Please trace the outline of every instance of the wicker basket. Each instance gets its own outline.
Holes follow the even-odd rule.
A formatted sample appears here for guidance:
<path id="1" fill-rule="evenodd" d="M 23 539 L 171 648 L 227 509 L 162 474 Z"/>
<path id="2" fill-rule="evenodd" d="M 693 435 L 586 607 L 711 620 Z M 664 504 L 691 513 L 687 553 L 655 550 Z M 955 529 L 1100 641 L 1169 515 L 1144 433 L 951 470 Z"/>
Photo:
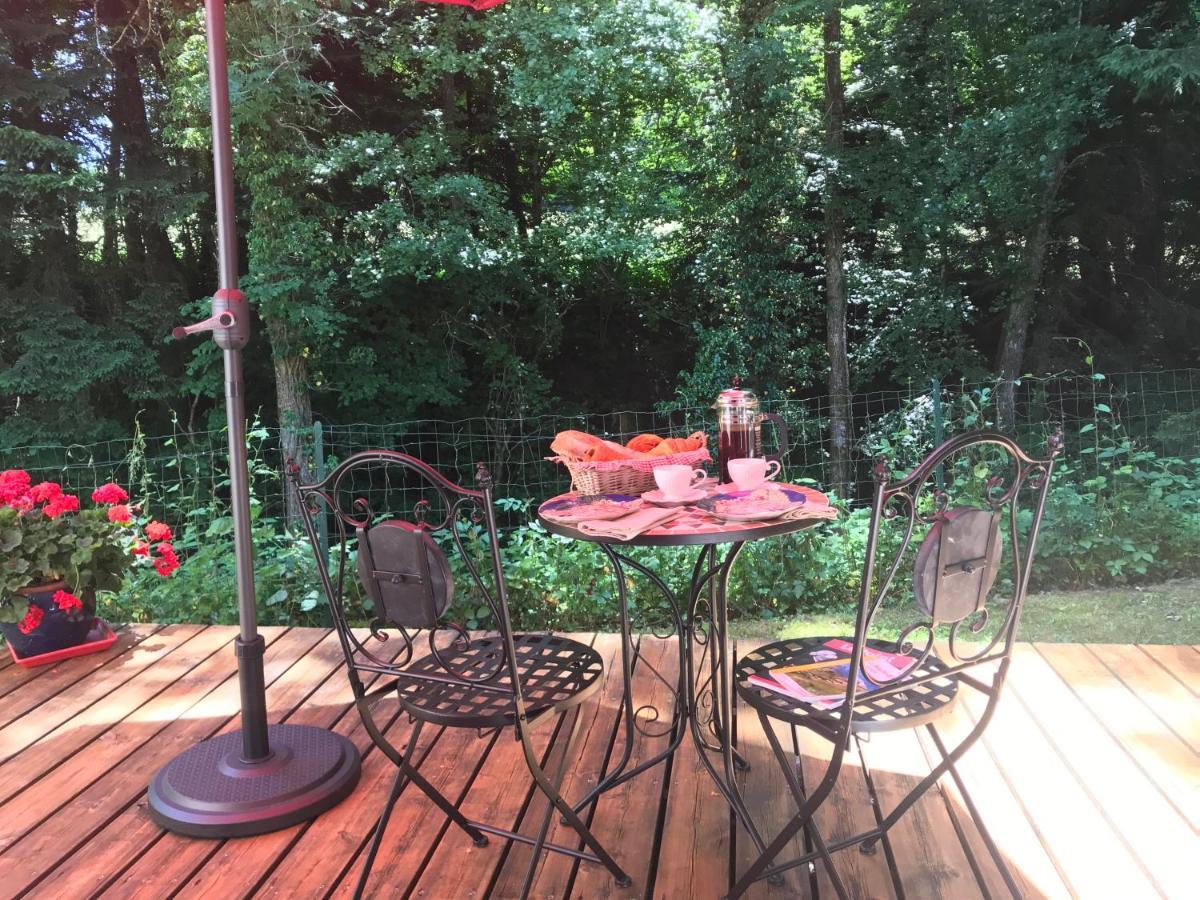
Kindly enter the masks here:
<path id="1" fill-rule="evenodd" d="M 640 460 L 628 460 L 601 462 L 572 462 L 559 457 L 551 457 L 553 461 L 564 463 L 571 475 L 573 491 L 586 495 L 613 494 L 626 494 L 637 495 L 655 489 L 656 485 L 653 474 L 654 467 L 665 465 L 685 465 L 697 468 L 701 463 L 711 461 L 711 456 L 706 446 L 696 450 Z"/>

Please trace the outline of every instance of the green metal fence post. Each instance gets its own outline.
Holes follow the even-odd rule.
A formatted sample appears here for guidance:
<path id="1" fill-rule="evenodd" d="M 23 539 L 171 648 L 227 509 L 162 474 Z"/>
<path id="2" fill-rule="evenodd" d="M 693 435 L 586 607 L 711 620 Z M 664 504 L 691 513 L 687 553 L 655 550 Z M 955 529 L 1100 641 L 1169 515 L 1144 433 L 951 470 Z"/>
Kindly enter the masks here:
<path id="1" fill-rule="evenodd" d="M 942 406 L 942 386 L 939 378 L 935 376 L 931 380 L 931 392 L 933 411 L 934 447 L 940 446 L 944 438 L 944 426 Z M 935 472 L 936 485 L 939 490 L 944 488 L 943 470 L 940 465 Z"/>
<path id="2" fill-rule="evenodd" d="M 313 467 L 315 480 L 319 482 L 325 478 L 325 459 L 323 435 L 323 427 L 321 421 L 314 421 L 312 428 L 313 432 Z M 329 559 L 329 540 L 327 510 L 322 508 L 318 521 L 318 537 L 323 558 Z"/>

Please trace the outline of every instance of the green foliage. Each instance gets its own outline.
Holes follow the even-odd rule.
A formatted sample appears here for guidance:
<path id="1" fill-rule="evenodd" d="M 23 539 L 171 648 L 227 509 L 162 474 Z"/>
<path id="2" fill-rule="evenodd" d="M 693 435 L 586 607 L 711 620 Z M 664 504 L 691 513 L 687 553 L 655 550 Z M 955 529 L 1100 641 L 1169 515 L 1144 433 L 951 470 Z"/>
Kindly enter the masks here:
<path id="1" fill-rule="evenodd" d="M 102 614 L 115 621 L 194 622 L 217 624 L 237 623 L 238 615 L 235 563 L 231 518 L 219 515 L 205 527 L 192 528 L 175 546 L 187 562 L 169 579 L 160 579 L 150 570 L 140 570 L 120 592 L 103 597 Z M 254 517 L 253 538 L 255 546 L 255 586 L 259 621 L 264 624 L 325 625 L 330 621 L 320 589 L 314 557 L 308 543 L 281 532 L 278 521 Z"/>

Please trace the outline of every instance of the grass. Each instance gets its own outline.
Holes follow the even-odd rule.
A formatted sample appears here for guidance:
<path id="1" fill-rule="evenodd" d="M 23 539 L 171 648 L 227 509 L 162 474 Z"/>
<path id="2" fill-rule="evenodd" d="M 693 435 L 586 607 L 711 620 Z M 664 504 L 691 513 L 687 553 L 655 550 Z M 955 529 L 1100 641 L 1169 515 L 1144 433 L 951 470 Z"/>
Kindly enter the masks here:
<path id="1" fill-rule="evenodd" d="M 1200 579 L 1182 579 L 1157 585 L 1036 594 L 1029 596 L 1018 630 L 1019 640 L 1053 642 L 1200 644 Z M 845 613 L 831 612 L 765 621 L 740 621 L 734 627 L 737 636 L 774 638 L 821 635 L 842 635 L 854 633 L 854 610 L 848 609 Z M 881 609 L 872 634 L 882 638 L 896 638 L 901 630 L 917 620 L 915 607 Z"/>

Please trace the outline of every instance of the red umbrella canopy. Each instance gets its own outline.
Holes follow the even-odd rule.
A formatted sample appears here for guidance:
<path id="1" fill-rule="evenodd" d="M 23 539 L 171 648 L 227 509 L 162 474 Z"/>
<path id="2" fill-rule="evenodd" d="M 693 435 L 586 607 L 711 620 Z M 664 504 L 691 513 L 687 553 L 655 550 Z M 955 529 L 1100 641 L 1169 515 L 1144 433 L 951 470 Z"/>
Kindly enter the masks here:
<path id="1" fill-rule="evenodd" d="M 478 11 L 486 10 L 507 1 L 505 0 L 421 0 L 421 2 L 432 3 L 437 3 L 466 6 Z"/>

